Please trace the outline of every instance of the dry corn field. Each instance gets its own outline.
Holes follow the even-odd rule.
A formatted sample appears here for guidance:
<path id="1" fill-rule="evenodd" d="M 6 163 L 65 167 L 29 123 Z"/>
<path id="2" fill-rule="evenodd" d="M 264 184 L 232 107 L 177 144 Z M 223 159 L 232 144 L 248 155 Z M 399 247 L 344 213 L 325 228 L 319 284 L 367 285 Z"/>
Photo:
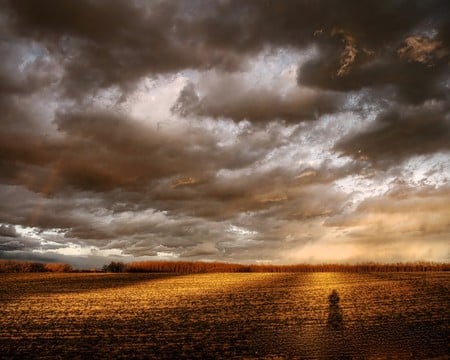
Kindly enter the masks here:
<path id="1" fill-rule="evenodd" d="M 361 274 L 331 273 L 264 273 L 175 275 L 171 274 L 45 274 L 1 274 L 0 279 L 0 358 L 53 358 L 73 359 L 82 358 L 225 358 L 267 358 L 272 359 L 291 358 L 398 358 L 402 359 L 431 358 L 448 358 L 450 307 L 450 273 L 383 273 Z M 331 300 L 330 294 L 335 288 L 339 299 Z"/>

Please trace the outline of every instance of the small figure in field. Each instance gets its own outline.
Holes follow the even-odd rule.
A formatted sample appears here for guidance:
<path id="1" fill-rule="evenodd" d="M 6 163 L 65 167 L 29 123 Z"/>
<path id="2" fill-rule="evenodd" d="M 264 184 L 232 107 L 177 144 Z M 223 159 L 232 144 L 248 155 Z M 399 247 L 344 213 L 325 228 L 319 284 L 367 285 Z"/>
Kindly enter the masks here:
<path id="1" fill-rule="evenodd" d="M 341 329 L 343 325 L 343 319 L 342 312 L 339 305 L 340 298 L 336 290 L 333 290 L 331 294 L 330 294 L 328 298 L 329 302 L 329 311 L 327 323 L 329 327 L 335 330 Z"/>

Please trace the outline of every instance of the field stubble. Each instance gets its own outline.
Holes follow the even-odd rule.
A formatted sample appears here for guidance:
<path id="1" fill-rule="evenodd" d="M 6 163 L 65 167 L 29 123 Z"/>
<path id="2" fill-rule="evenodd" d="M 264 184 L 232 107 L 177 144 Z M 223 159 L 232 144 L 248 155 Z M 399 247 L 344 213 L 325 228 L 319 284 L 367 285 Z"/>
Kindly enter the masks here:
<path id="1" fill-rule="evenodd" d="M 362 274 L 328 273 L 277 273 L 223 274 L 217 273 L 190 275 L 158 274 L 3 274 L 0 278 L 0 358 L 206 358 L 415 358 L 446 357 L 448 353 L 450 273 L 384 273 Z M 340 301 L 332 306 L 327 299 L 334 288 L 339 295 Z M 338 324 L 330 324 L 330 313 L 339 311 Z"/>

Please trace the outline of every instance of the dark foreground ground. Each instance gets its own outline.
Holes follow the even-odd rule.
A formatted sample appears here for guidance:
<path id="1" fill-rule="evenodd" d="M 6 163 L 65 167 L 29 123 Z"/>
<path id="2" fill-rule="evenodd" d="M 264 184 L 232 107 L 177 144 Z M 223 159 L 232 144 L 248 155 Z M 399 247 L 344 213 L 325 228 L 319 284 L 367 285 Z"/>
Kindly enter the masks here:
<path id="1" fill-rule="evenodd" d="M 373 359 L 383 358 L 404 359 L 449 358 L 450 273 L 383 273 L 361 274 L 327 273 L 295 274 L 252 273 L 248 274 L 163 275 L 159 274 L 0 274 L 0 359 L 7 359 L 146 358 L 247 358 L 314 358 Z M 337 294 L 329 298 L 334 288 Z"/>

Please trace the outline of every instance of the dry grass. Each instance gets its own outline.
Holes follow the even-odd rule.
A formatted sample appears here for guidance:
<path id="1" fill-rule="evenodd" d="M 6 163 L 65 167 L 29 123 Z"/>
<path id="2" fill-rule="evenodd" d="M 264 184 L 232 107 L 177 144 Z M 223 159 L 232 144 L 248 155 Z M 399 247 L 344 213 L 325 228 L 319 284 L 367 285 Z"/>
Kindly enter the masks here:
<path id="1" fill-rule="evenodd" d="M 159 272 L 182 273 L 189 273 L 236 272 L 295 272 L 353 272 L 357 273 L 372 272 L 403 272 L 450 271 L 450 264 L 446 263 L 419 262 L 399 263 L 385 263 L 341 264 L 295 264 L 291 265 L 255 264 L 240 264 L 213 262 L 168 261 L 142 261 L 125 264 L 118 262 L 113 262 L 104 268 L 109 271 L 126 272 Z"/>

